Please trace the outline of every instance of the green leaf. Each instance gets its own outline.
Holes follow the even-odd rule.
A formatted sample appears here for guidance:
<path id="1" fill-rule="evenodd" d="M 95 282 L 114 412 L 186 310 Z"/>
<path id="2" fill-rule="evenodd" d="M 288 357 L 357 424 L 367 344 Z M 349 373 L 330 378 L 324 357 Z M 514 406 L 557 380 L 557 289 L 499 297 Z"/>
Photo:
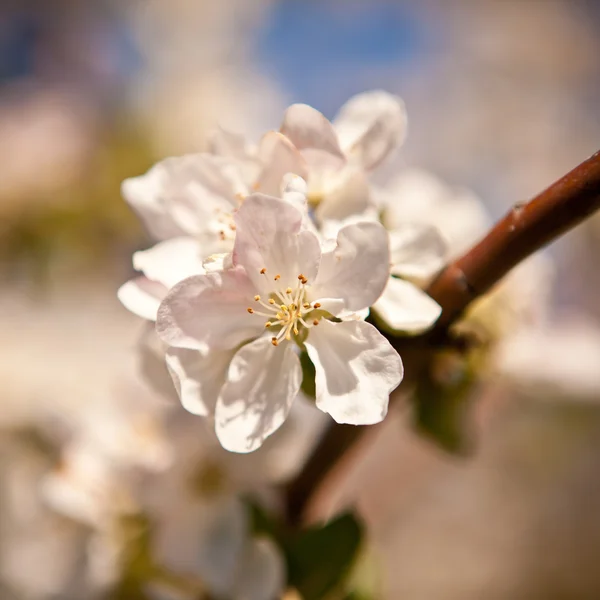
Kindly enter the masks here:
<path id="1" fill-rule="evenodd" d="M 312 527 L 301 532 L 288 544 L 287 553 L 289 580 L 290 585 L 298 590 L 304 600 L 320 600 L 341 586 L 348 575 L 358 554 L 363 536 L 363 526 L 352 513 L 342 515 L 322 526 Z"/>
<path id="2" fill-rule="evenodd" d="M 467 360 L 455 353 L 441 353 L 435 359 L 432 372 L 417 383 L 413 397 L 415 426 L 423 434 L 431 439 L 447 451 L 457 454 L 466 454 L 471 449 L 472 441 L 468 419 L 472 402 L 472 388 L 475 381 L 474 371 L 470 367 Z"/>
<path id="3" fill-rule="evenodd" d="M 316 396 L 315 377 L 316 372 L 314 366 L 307 353 L 304 350 L 300 355 L 300 359 L 303 375 L 301 387 L 302 392 L 309 398 L 314 400 Z"/>

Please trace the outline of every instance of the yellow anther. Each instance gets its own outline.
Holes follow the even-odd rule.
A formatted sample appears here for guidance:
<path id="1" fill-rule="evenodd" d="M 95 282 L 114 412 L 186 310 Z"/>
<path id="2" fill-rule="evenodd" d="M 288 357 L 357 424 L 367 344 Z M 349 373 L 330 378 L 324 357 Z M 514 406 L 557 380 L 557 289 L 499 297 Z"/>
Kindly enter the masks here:
<path id="1" fill-rule="evenodd" d="M 254 310 L 250 307 L 248 307 L 247 310 L 248 313 L 253 314 L 254 312 Z"/>
<path id="2" fill-rule="evenodd" d="M 289 307 L 292 312 L 297 310 L 297 308 L 298 308 L 296 304 L 292 303 Z"/>
<path id="3" fill-rule="evenodd" d="M 271 298 L 270 298 L 268 302 L 269 302 L 269 304 L 273 305 L 275 304 L 275 300 Z"/>
<path id="4" fill-rule="evenodd" d="M 313 305 L 315 309 L 317 309 L 321 307 L 321 304 L 318 302 L 317 302 Z"/>
<path id="5" fill-rule="evenodd" d="M 299 331 L 297 327 L 295 325 L 293 329 L 295 335 L 298 335 L 299 333 Z"/>
<path id="6" fill-rule="evenodd" d="M 271 342 L 273 346 L 278 346 L 278 342 L 279 343 L 276 337 L 272 337 Z"/>
<path id="7" fill-rule="evenodd" d="M 286 288 L 286 292 L 287 294 L 291 294 L 293 290 L 291 289 L 293 288 L 290 287 Z"/>
<path id="8" fill-rule="evenodd" d="M 319 324 L 319 320 L 318 319 L 314 319 L 313 321 L 313 325 L 316 326 Z"/>
<path id="9" fill-rule="evenodd" d="M 283 313 L 279 312 L 276 315 L 277 319 L 279 320 L 283 319 L 284 316 Z"/>
<path id="10" fill-rule="evenodd" d="M 284 312 L 288 312 L 288 307 L 285 305 L 280 305 L 280 309 Z"/>
<path id="11" fill-rule="evenodd" d="M 266 268 L 262 268 L 260 271 L 260 274 L 265 274 L 266 272 Z"/>
<path id="12" fill-rule="evenodd" d="M 282 275 L 278 274 L 276 276 L 275 274 L 274 280 L 277 281 L 282 277 L 280 276 Z"/>
<path id="13" fill-rule="evenodd" d="M 308 303 L 304 303 L 303 306 L 303 308 L 307 309 L 310 308 L 310 304 Z"/>
<path id="14" fill-rule="evenodd" d="M 254 298 L 255 301 L 260 301 L 261 298 L 260 295 L 255 295 Z"/>
<path id="15" fill-rule="evenodd" d="M 268 321 L 265 324 L 265 328 L 268 328 L 272 326 L 272 322 Z"/>

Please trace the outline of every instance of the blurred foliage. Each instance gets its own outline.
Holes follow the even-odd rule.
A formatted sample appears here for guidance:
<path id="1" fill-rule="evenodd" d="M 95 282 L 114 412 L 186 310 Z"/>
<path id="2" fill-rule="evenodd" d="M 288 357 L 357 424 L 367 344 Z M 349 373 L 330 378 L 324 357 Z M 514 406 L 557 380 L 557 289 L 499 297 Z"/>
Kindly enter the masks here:
<path id="1" fill-rule="evenodd" d="M 352 513 L 346 513 L 321 526 L 315 526 L 302 531 L 290 541 L 286 548 L 289 583 L 298 590 L 305 600 L 318 600 L 324 598 L 333 598 L 332 594 L 340 588 L 349 574 L 358 554 L 364 534 L 363 526 Z"/>
<path id="2" fill-rule="evenodd" d="M 145 172 L 155 160 L 149 150 L 149 146 L 140 134 L 123 123 L 117 123 L 105 130 L 85 168 L 70 185 L 58 191 L 52 190 L 47 198 L 21 198 L 0 203 L 6 207 L 0 219 L 0 276 L 7 278 L 25 278 L 43 282 L 54 268 L 65 268 L 70 273 L 90 269 L 110 268 L 111 264 L 121 264 L 123 257 L 140 244 L 144 235 L 136 218 L 121 196 L 120 187 L 124 178 Z"/>
<path id="3" fill-rule="evenodd" d="M 341 600 L 348 597 L 348 587 L 355 588 L 358 580 L 350 582 L 363 547 L 364 527 L 355 515 L 349 512 L 341 515 L 326 523 L 299 530 L 291 530 L 252 500 L 247 499 L 246 503 L 250 510 L 253 532 L 257 535 L 266 535 L 274 539 L 283 550 L 287 562 L 288 584 L 297 591 L 304 600 Z M 366 600 L 365 596 L 351 596 L 359 599 Z"/>
<path id="4" fill-rule="evenodd" d="M 447 451 L 456 454 L 467 454 L 472 448 L 472 433 L 469 420 L 472 404 L 476 396 L 474 390 L 482 370 L 487 354 L 480 348 L 466 350 L 462 349 L 450 349 L 438 351 L 431 361 L 428 372 L 417 383 L 412 397 L 414 424 L 418 431 L 426 436 Z"/>

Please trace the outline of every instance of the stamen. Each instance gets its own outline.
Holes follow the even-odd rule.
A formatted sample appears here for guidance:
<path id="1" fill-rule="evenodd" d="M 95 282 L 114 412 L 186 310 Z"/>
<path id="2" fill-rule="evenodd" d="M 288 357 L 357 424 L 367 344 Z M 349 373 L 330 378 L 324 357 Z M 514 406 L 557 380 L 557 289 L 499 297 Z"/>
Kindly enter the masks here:
<path id="1" fill-rule="evenodd" d="M 286 290 L 286 294 L 291 294 L 293 290 L 292 289 L 291 287 L 287 287 Z"/>
<path id="2" fill-rule="evenodd" d="M 258 301 L 262 300 L 261 299 L 260 295 L 255 295 L 254 298 L 254 300 L 258 302 Z"/>
<path id="3" fill-rule="evenodd" d="M 271 298 L 268 300 L 269 304 L 273 305 L 275 304 L 275 300 Z"/>
<path id="4" fill-rule="evenodd" d="M 266 275 L 266 268 L 263 267 L 260 271 L 260 274 L 264 275 L 265 273 Z"/>
<path id="5" fill-rule="evenodd" d="M 229 225 L 229 227 L 232 231 L 236 231 L 236 225 L 232 223 L 232 224 Z"/>
<path id="6" fill-rule="evenodd" d="M 272 322 L 271 321 L 267 321 L 265 324 L 265 328 L 268 328 L 272 326 Z"/>
<path id="7" fill-rule="evenodd" d="M 304 306 L 302 307 L 306 309 L 310 308 L 311 305 L 310 304 L 305 302 L 302 306 Z"/>
<path id="8" fill-rule="evenodd" d="M 321 306 L 322 305 L 318 302 L 314 303 L 313 307 L 316 309 L 320 308 Z"/>
<path id="9" fill-rule="evenodd" d="M 319 324 L 319 320 L 318 319 L 314 319 L 313 321 L 313 325 L 316 326 Z"/>
<path id="10" fill-rule="evenodd" d="M 255 312 L 254 309 L 253 309 L 250 307 L 248 307 L 247 310 L 248 313 L 253 314 Z"/>
<path id="11" fill-rule="evenodd" d="M 279 275 L 278 273 L 276 276 L 275 274 L 274 281 L 278 281 L 281 277 L 280 273 Z"/>
<path id="12" fill-rule="evenodd" d="M 274 346 L 278 346 L 279 343 L 276 337 L 273 337 L 271 340 L 272 345 Z"/>

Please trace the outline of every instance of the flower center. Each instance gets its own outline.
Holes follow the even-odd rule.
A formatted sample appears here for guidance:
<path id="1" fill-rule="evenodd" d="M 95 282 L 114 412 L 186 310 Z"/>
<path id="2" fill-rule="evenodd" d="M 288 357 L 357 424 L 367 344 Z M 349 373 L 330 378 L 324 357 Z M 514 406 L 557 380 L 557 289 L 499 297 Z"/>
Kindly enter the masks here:
<path id="1" fill-rule="evenodd" d="M 254 296 L 254 301 L 266 310 L 257 310 L 248 306 L 247 311 L 251 314 L 255 314 L 267 318 L 264 328 L 280 328 L 277 334 L 270 340 L 275 347 L 283 340 L 291 340 L 293 335 L 298 337 L 301 327 L 309 328 L 318 325 L 320 317 L 313 318 L 310 324 L 310 313 L 320 308 L 320 302 L 311 303 L 307 301 L 307 291 L 306 286 L 309 280 L 302 274 L 298 274 L 296 288 L 289 287 L 283 288 L 276 288 L 269 295 L 266 301 L 259 295 Z M 266 267 L 259 271 L 264 277 L 268 278 Z M 273 282 L 278 282 L 281 276 L 277 273 L 273 278 Z"/>
<path id="2" fill-rule="evenodd" d="M 232 213 L 224 211 L 218 207 L 215 211 L 214 219 L 211 227 L 221 241 L 229 241 L 233 242 L 235 238 L 236 225 L 235 225 Z"/>

